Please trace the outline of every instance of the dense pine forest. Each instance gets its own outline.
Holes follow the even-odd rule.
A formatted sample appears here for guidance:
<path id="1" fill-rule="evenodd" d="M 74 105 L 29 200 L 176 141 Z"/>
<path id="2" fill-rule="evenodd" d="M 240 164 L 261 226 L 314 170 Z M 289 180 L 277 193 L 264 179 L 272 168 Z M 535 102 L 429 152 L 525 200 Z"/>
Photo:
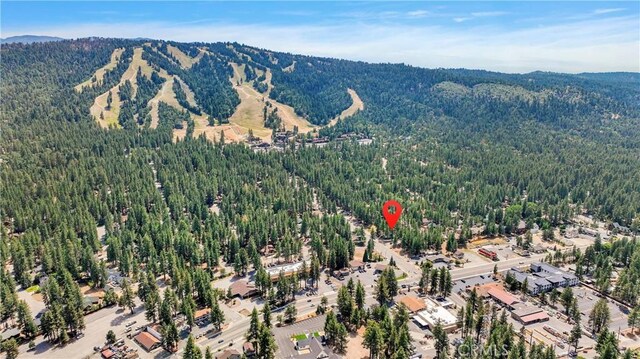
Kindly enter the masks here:
<path id="1" fill-rule="evenodd" d="M 238 273 L 261 269 L 259 254 L 271 245 L 282 258 L 297 258 L 308 241 L 314 257 L 308 267 L 345 268 L 363 239 L 353 235 L 342 213 L 346 211 L 384 237 L 390 237 L 380 213 L 381 204 L 391 197 L 403 203 L 406 210 L 391 240 L 414 254 L 439 247 L 447 240 L 453 248 L 464 247 L 473 227 L 481 227 L 486 235 L 513 234 L 520 220 L 543 229 L 562 226 L 578 213 L 640 231 L 640 76 L 636 74 L 579 74 L 534 73 L 515 75 L 458 69 L 425 69 L 397 64 L 375 64 L 279 53 L 233 43 L 191 44 L 94 38 L 48 43 L 3 45 L 0 51 L 0 108 L 0 259 L 4 265 L 0 271 L 0 320 L 20 315 L 15 285 L 27 288 L 47 275 L 47 333 L 52 340 L 65 340 L 83 327 L 77 282 L 99 287 L 106 283 L 106 266 L 114 266 L 134 282 L 169 274 L 176 297 L 189 310 L 216 302 L 219 295 L 207 285 L 211 270 L 222 263 L 232 264 Z M 272 73 L 270 98 L 293 107 L 298 115 L 315 125 L 323 126 L 352 103 L 346 89 L 354 89 L 365 104 L 365 109 L 331 127 L 320 127 L 317 134 L 332 140 L 322 148 L 307 144 L 278 151 L 254 152 L 245 144 L 194 138 L 189 113 L 211 117 L 211 123 L 226 123 L 240 101 L 231 81 L 231 61 L 245 65 L 245 78 L 262 80 L 266 69 Z M 188 95 L 177 81 L 172 84 L 177 100 L 189 112 L 181 112 L 160 102 L 158 106 L 159 126 L 153 127 L 148 105 L 167 79 L 136 73 L 136 94 L 126 83 L 119 94 L 128 94 L 118 118 L 119 128 L 101 128 L 89 111 L 96 97 L 117 85 L 138 47 L 153 48 L 142 55 L 151 67 L 179 77 L 193 93 Z M 635 242 L 592 252 L 580 262 L 588 272 L 596 262 L 622 262 L 628 269 L 612 294 L 632 305 L 638 305 L 638 263 L 640 248 Z M 114 68 L 80 92 L 73 87 L 92 77 L 117 48 L 125 48 Z M 369 145 L 334 140 L 346 133 L 363 134 L 375 140 Z M 181 66 L 168 44 L 200 60 L 189 67 Z M 524 345 L 495 333 L 491 341 L 524 352 Z M 491 326 L 512 333 L 501 318 L 491 317 Z M 371 318 L 390 326 L 391 320 L 383 310 Z M 175 142 L 172 130 L 186 128 L 187 137 Z M 554 357 L 540 348 L 534 348 L 536 358 Z M 107 251 L 107 264 L 96 260 L 95 253 Z M 105 238 L 98 237 L 97 227 L 105 226 Z M 602 250 L 614 257 L 603 260 Z M 255 85 L 265 93 L 267 85 Z"/>

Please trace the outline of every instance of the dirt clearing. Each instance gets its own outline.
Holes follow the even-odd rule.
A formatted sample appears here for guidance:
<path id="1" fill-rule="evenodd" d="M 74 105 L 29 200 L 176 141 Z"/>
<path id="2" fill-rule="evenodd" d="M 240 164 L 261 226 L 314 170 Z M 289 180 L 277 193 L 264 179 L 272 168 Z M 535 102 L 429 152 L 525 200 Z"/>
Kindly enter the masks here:
<path id="1" fill-rule="evenodd" d="M 191 57 L 183 52 L 178 48 L 167 43 L 167 49 L 171 55 L 173 55 L 179 62 L 181 67 L 187 69 L 191 67 L 201 59 L 204 53 L 203 50 L 199 49 L 200 51 L 198 55 L 194 58 Z"/>
<path id="2" fill-rule="evenodd" d="M 278 113 L 282 120 L 284 125 L 287 130 L 292 130 L 294 126 L 298 126 L 299 132 L 304 133 L 311 131 L 314 127 L 309 122 L 297 115 L 292 107 L 268 98 L 270 92 L 273 87 L 271 83 L 272 74 L 268 68 L 265 74 L 266 79 L 265 81 L 268 87 L 267 93 L 263 94 L 254 89 L 251 82 L 246 82 L 246 78 L 244 70 L 245 64 L 239 65 L 235 63 L 231 63 L 234 73 L 230 80 L 238 94 L 241 101 L 236 110 L 229 120 L 231 124 L 236 125 L 243 129 L 244 134 L 251 128 L 255 136 L 269 142 L 272 130 L 264 126 L 263 111 L 266 101 L 270 101 L 272 105 L 278 109 Z"/>
<path id="3" fill-rule="evenodd" d="M 123 84 L 128 80 L 131 82 L 133 91 L 132 95 L 135 96 L 137 89 L 136 76 L 139 68 L 144 76 L 150 77 L 153 70 L 147 62 L 142 57 L 143 48 L 135 47 L 132 60 L 129 66 L 121 78 L 118 84 L 96 98 L 93 105 L 91 106 L 90 111 L 94 118 L 98 121 L 101 126 L 106 128 L 110 126 L 119 126 L 118 119 L 121 105 L 121 101 L 119 93 L 119 86 Z M 107 101 L 110 91 L 112 99 L 111 108 L 107 110 Z"/>
<path id="4" fill-rule="evenodd" d="M 352 104 L 350 106 L 329 122 L 327 126 L 331 127 L 337 123 L 339 119 L 344 119 L 347 117 L 351 116 L 360 111 L 364 109 L 364 103 L 359 97 L 355 90 L 349 88 L 347 91 L 350 96 L 352 100 Z"/>
<path id="5" fill-rule="evenodd" d="M 97 81 L 93 82 L 91 78 L 81 83 L 74 87 L 75 91 L 81 92 L 83 87 L 92 87 L 94 84 L 99 85 L 101 84 L 104 78 L 105 73 L 115 68 L 121 56 L 125 49 L 123 48 L 118 48 L 113 51 L 109 63 L 95 71 L 94 75 Z"/>

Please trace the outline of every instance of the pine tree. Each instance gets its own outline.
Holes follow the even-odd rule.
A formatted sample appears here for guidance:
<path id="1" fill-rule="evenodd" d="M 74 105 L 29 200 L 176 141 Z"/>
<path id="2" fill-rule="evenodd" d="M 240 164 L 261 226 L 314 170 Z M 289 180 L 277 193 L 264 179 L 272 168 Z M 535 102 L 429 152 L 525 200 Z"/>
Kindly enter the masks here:
<path id="1" fill-rule="evenodd" d="M 116 336 L 113 330 L 109 330 L 106 335 L 106 342 L 110 344 L 111 344 L 115 343 L 116 339 Z"/>
<path id="2" fill-rule="evenodd" d="M 364 309 L 366 295 L 364 287 L 360 281 L 361 280 L 358 280 L 355 293 L 355 304 L 358 309 Z"/>
<path id="3" fill-rule="evenodd" d="M 37 334 L 38 329 L 34 321 L 29 307 L 26 302 L 21 300 L 18 304 L 17 315 L 18 324 L 21 331 L 24 336 L 28 339 L 32 338 Z"/>
<path id="4" fill-rule="evenodd" d="M 267 328 L 271 329 L 272 326 L 271 317 L 272 316 L 269 301 L 266 301 L 263 307 L 263 324 L 268 327 Z"/>
<path id="5" fill-rule="evenodd" d="M 255 342 L 257 342 L 260 331 L 260 325 L 258 313 L 258 312 L 255 306 L 251 314 L 250 323 L 250 324 L 249 328 L 246 334 L 246 337 L 247 341 L 254 343 L 254 347 L 255 346 Z"/>
<path id="6" fill-rule="evenodd" d="M 120 298 L 120 306 L 123 307 L 129 308 L 132 315 L 134 313 L 133 309 L 135 308 L 134 295 L 129 282 L 127 279 L 124 279 L 122 283 L 122 294 Z"/>
<path id="7" fill-rule="evenodd" d="M 152 322 L 156 321 L 158 317 L 158 310 L 160 298 L 158 292 L 154 291 L 155 292 L 148 293 L 144 304 L 145 308 L 145 318 Z"/>
<path id="8" fill-rule="evenodd" d="M 577 351 L 577 349 L 579 345 L 579 340 L 581 339 L 582 335 L 582 330 L 580 324 L 580 320 L 576 321 L 570 333 L 568 343 L 574 347 L 574 351 L 578 352 Z"/>
<path id="9" fill-rule="evenodd" d="M 344 353 L 346 349 L 347 341 L 348 343 L 347 335 L 347 331 L 345 325 L 341 323 L 339 323 L 336 330 L 334 340 L 334 344 L 333 348 L 335 352 L 340 353 Z"/>
<path id="10" fill-rule="evenodd" d="M 285 312 L 285 321 L 291 323 L 295 322 L 297 313 L 297 309 L 295 305 L 296 304 L 290 304 L 286 307 Z"/>
<path id="11" fill-rule="evenodd" d="M 19 351 L 18 345 L 15 339 L 13 338 L 4 341 L 0 347 L 1 350 L 6 353 L 6 358 L 9 359 L 15 359 L 18 357 Z"/>
<path id="12" fill-rule="evenodd" d="M 162 330 L 162 341 L 163 345 L 168 351 L 173 352 L 177 347 L 180 338 L 178 332 L 176 325 L 173 322 L 168 324 L 163 325 Z"/>
<path id="13" fill-rule="evenodd" d="M 337 302 L 339 312 L 343 320 L 347 320 L 350 318 L 354 308 L 354 305 L 352 296 L 349 292 L 348 287 L 344 286 L 339 289 L 338 293 Z"/>
<path id="14" fill-rule="evenodd" d="M 188 339 L 183 355 L 183 359 L 202 359 L 202 353 L 195 343 L 194 339 L 192 335 L 189 335 Z"/>
<path id="15" fill-rule="evenodd" d="M 263 325 L 262 324 L 259 339 L 258 349 L 258 353 L 257 358 L 262 359 L 275 359 L 275 353 L 277 349 L 277 344 L 276 346 L 275 340 L 269 328 Z"/>
<path id="16" fill-rule="evenodd" d="M 224 313 L 222 311 L 219 306 L 217 298 L 216 298 L 212 300 L 211 307 L 210 317 L 213 325 L 217 330 L 220 330 L 223 323 L 224 323 L 225 319 Z"/>
<path id="17" fill-rule="evenodd" d="M 589 316 L 589 320 L 588 322 L 592 329 L 592 333 L 596 335 L 600 334 L 603 330 L 607 328 L 610 320 L 610 311 L 606 299 L 600 299 L 594 306 Z"/>
<path id="18" fill-rule="evenodd" d="M 376 359 L 383 349 L 384 343 L 383 333 L 379 326 L 377 322 L 370 320 L 367 324 L 366 329 L 364 334 L 363 345 L 364 347 L 369 349 L 371 359 Z"/>
<path id="19" fill-rule="evenodd" d="M 447 358 L 449 353 L 449 343 L 447 334 L 440 323 L 437 323 L 434 328 L 433 333 L 435 341 L 436 359 L 442 359 Z"/>

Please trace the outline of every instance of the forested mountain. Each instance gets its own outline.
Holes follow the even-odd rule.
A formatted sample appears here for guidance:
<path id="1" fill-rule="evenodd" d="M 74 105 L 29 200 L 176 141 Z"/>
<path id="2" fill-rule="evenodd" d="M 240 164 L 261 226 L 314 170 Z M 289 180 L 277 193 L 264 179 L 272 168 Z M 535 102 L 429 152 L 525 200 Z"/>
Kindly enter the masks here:
<path id="1" fill-rule="evenodd" d="M 105 274 L 92 255 L 107 246 L 109 265 L 116 265 L 124 275 L 169 274 L 180 299 L 191 296 L 206 304 L 212 297 L 192 285 L 208 274 L 199 267 L 206 262 L 211 269 L 221 262 L 235 263 L 240 271 L 256 263 L 255 256 L 269 245 L 285 257 L 297 256 L 304 240 L 309 238 L 316 261 L 333 269 L 343 268 L 353 255 L 353 239 L 338 207 L 349 211 L 365 223 L 381 228 L 380 205 L 391 197 L 406 205 L 403 217 L 393 239 L 414 253 L 439 246 L 453 230 L 460 230 L 453 241 L 463 247 L 473 226 L 482 226 L 487 234 L 511 233 L 522 218 L 531 227 L 561 226 L 579 212 L 640 230 L 640 74 L 579 74 L 534 73 L 517 75 L 459 69 L 425 69 L 397 64 L 374 64 L 273 52 L 233 43 L 179 43 L 150 40 L 84 39 L 45 43 L 3 45 L 1 49 L 0 189 L 1 261 L 14 264 L 16 282 L 27 287 L 42 273 L 56 274 L 61 287 L 71 277 L 99 286 Z M 256 154 L 243 143 L 214 142 L 190 136 L 197 130 L 193 119 L 208 118 L 210 123 L 226 124 L 240 102 L 230 63 L 244 65 L 244 78 L 271 100 L 288 105 L 313 125 L 317 135 L 335 139 L 348 132 L 376 138 L 368 147 L 352 141 L 333 141 L 321 148 L 307 145 L 311 135 L 300 135 L 301 147 Z M 365 104 L 363 110 L 331 127 L 323 126 L 352 104 L 347 89 L 354 89 Z M 14 289 L 5 268 L 1 273 L 4 303 Z M 13 316 L 15 306 L 2 306 L 2 319 Z M 186 128 L 186 137 L 176 142 L 172 131 Z M 332 216 L 318 217 L 312 209 L 317 204 Z M 106 239 L 98 238 L 96 227 L 105 225 Z M 116 126 L 99 126 L 111 116 Z M 639 298 L 625 289 L 625 298 Z M 171 90 L 175 99 L 161 96 Z M 128 72 L 135 61 L 138 71 Z"/>

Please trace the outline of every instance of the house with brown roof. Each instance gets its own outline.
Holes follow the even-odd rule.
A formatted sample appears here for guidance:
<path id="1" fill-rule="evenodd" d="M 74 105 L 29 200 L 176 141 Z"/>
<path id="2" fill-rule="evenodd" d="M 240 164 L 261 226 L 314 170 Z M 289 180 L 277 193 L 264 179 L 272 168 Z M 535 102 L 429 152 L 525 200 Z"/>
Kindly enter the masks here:
<path id="1" fill-rule="evenodd" d="M 243 345 L 243 352 L 247 357 L 251 357 L 255 355 L 256 353 L 254 346 L 251 342 L 245 342 Z"/>
<path id="2" fill-rule="evenodd" d="M 231 297 L 239 297 L 243 299 L 259 294 L 259 290 L 255 286 L 250 284 L 245 280 L 239 280 L 231 284 L 229 288 L 229 292 L 231 295 Z"/>
<path id="3" fill-rule="evenodd" d="M 233 349 L 228 349 L 221 352 L 222 353 L 216 355 L 216 359 L 240 359 L 241 355 L 237 350 Z"/>
<path id="4" fill-rule="evenodd" d="M 144 349 L 148 352 L 149 352 L 155 349 L 160 346 L 161 342 L 154 336 L 147 332 L 142 332 L 140 333 L 134 337 L 134 341 L 135 341 Z"/>
<path id="5" fill-rule="evenodd" d="M 210 308 L 203 308 L 205 309 L 200 309 L 195 312 L 194 315 L 194 319 L 196 322 L 204 320 L 208 320 L 211 310 Z"/>
<path id="6" fill-rule="evenodd" d="M 400 297 L 397 301 L 397 303 L 404 305 L 410 313 L 416 313 L 425 309 L 426 309 L 426 305 L 424 300 L 414 296 L 406 295 Z"/>
<path id="7" fill-rule="evenodd" d="M 380 273 L 384 271 L 388 266 L 387 264 L 379 263 L 374 266 L 374 274 L 376 273 Z"/>
<path id="8" fill-rule="evenodd" d="M 365 265 L 365 263 L 359 260 L 354 259 L 349 262 L 349 266 L 352 271 L 354 271 L 364 269 Z"/>
<path id="9" fill-rule="evenodd" d="M 101 352 L 101 357 L 105 359 L 109 359 L 113 357 L 116 354 L 110 349 L 106 349 Z"/>

